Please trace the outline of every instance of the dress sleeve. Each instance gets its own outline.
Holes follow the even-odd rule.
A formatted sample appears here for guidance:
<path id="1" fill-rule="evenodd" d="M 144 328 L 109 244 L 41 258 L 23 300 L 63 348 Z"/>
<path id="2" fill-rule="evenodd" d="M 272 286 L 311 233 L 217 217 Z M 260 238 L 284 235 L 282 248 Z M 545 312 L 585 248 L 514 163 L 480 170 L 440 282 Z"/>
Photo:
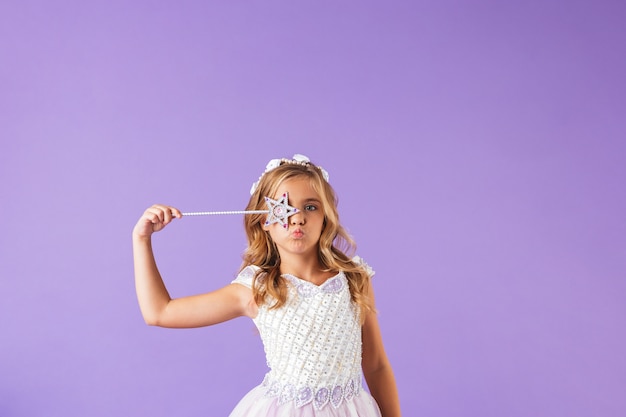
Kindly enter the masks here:
<path id="1" fill-rule="evenodd" d="M 250 266 L 245 267 L 231 283 L 240 284 L 252 289 L 252 284 L 257 271 L 261 268 L 253 265 L 248 265 Z"/>
<path id="2" fill-rule="evenodd" d="M 352 261 L 356 264 L 361 266 L 365 269 L 371 279 L 375 274 L 375 271 L 360 257 L 355 255 L 352 259 Z"/>

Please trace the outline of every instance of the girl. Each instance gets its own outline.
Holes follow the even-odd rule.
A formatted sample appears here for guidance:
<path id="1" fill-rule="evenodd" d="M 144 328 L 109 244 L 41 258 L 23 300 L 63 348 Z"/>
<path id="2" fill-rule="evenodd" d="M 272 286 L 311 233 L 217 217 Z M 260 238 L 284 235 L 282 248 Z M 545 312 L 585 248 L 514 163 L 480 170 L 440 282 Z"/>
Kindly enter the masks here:
<path id="1" fill-rule="evenodd" d="M 272 160 L 253 187 L 247 210 L 266 210 L 266 197 L 273 199 L 283 197 L 291 213 L 280 222 L 271 214 L 257 213 L 245 215 L 244 223 L 248 244 L 238 276 L 229 284 L 213 292 L 171 300 L 157 268 L 151 245 L 151 235 L 167 226 L 174 218 L 182 218 L 182 213 L 174 207 L 156 204 L 145 211 L 133 229 L 133 245 L 136 291 L 143 316 L 147 324 L 175 328 L 209 326 L 241 316 L 250 317 L 259 329 L 270 369 L 262 383 L 247 394 L 231 413 L 231 417 L 291 416 L 400 417 L 400 406 L 393 372 L 385 352 L 375 310 L 371 278 L 374 273 L 360 258 L 347 256 L 356 248 L 353 241 L 339 222 L 336 197 L 325 170 L 309 161 L 305 156 L 295 155 L 293 159 Z M 364 375 L 369 391 L 361 389 Z"/>

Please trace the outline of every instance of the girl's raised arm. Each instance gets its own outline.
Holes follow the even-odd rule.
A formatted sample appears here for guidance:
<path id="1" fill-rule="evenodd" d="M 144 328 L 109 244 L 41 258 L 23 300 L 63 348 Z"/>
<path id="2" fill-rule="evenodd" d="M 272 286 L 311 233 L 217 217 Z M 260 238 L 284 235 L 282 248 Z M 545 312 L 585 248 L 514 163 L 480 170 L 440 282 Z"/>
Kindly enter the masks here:
<path id="1" fill-rule="evenodd" d="M 165 227 L 175 218 L 181 218 L 182 214 L 178 209 L 163 205 L 154 205 L 145 211 L 133 229 L 133 250 L 136 292 L 143 317 L 147 324 L 164 327 L 179 328 L 200 327 L 219 323 L 243 315 L 252 316 L 255 312 L 254 303 L 250 289 L 236 284 L 230 284 L 220 289 L 209 293 L 174 299 L 170 297 L 156 264 L 152 248 L 151 238 L 153 233 L 161 230 Z"/>

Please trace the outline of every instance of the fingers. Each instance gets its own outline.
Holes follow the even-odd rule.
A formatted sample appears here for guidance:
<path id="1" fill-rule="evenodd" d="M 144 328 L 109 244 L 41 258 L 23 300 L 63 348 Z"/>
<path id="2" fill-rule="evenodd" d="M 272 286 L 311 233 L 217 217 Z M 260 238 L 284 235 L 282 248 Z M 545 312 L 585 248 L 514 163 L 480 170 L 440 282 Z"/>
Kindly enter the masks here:
<path id="1" fill-rule="evenodd" d="M 163 224 L 163 227 L 171 222 L 173 218 L 182 218 L 182 213 L 178 209 L 165 205 L 155 204 L 146 210 L 145 215 L 153 224 Z"/>
<path id="2" fill-rule="evenodd" d="M 170 207 L 171 213 L 173 217 L 178 218 L 182 218 L 183 216 L 181 211 L 176 208 L 172 207 Z"/>
<path id="3" fill-rule="evenodd" d="M 166 226 L 175 218 L 181 218 L 182 214 L 178 209 L 166 205 L 156 204 L 146 209 L 135 227 L 134 232 L 137 236 L 144 237 L 149 237 L 152 233 L 160 231 Z"/>

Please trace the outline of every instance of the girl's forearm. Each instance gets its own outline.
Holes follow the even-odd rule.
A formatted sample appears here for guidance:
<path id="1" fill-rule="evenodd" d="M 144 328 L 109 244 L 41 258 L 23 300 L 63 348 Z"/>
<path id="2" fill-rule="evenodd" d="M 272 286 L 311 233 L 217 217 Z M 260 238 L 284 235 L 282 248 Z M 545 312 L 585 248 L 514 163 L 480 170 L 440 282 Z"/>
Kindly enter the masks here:
<path id="1" fill-rule="evenodd" d="M 381 410 L 382 417 L 400 417 L 401 415 L 400 404 L 394 375 L 390 366 L 385 366 L 367 375 L 365 375 L 368 387 L 372 395 L 376 400 Z"/>
<path id="2" fill-rule="evenodd" d="M 139 237 L 133 234 L 133 252 L 134 262 L 135 284 L 136 292 L 143 317 L 146 323 L 150 325 L 158 325 L 160 316 L 171 299 L 160 274 L 158 270 L 154 256 L 150 237 Z"/>

